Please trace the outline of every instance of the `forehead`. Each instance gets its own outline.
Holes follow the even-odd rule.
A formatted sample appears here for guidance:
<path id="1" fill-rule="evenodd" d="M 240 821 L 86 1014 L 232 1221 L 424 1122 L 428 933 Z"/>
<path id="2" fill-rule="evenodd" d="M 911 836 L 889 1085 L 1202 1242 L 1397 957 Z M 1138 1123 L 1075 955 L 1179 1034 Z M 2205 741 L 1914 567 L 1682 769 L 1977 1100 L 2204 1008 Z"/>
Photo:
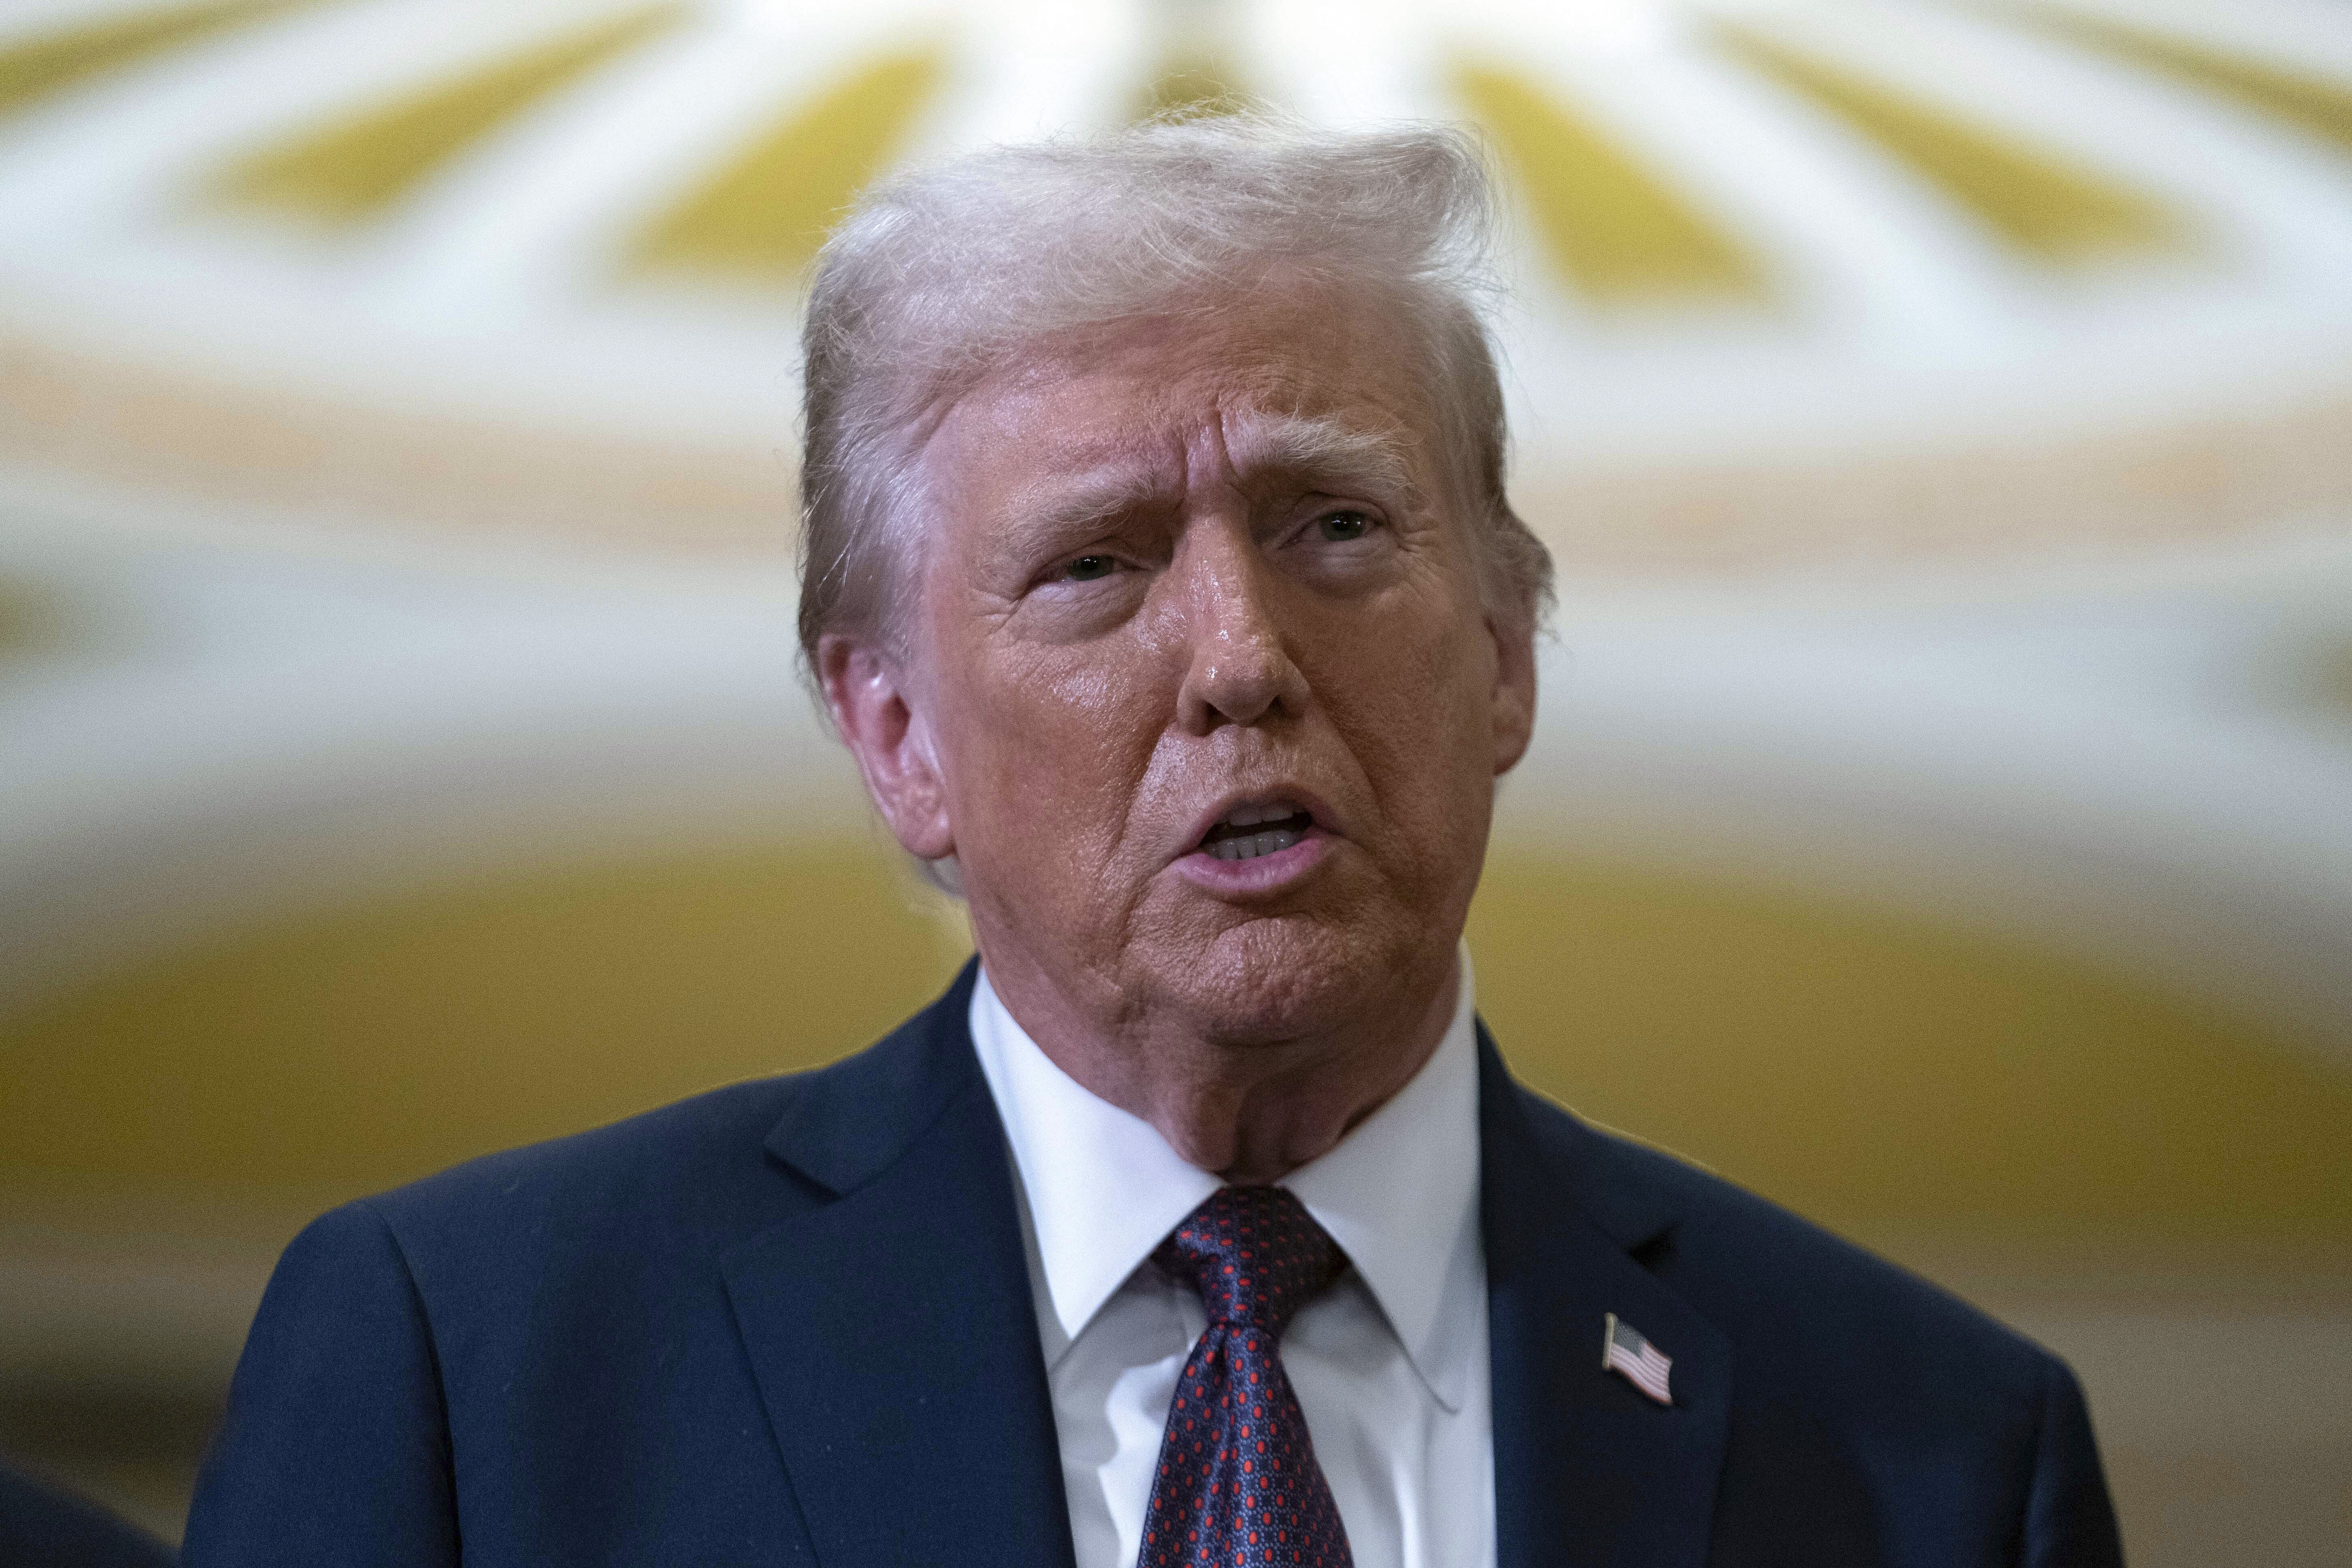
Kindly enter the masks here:
<path id="1" fill-rule="evenodd" d="M 940 426 L 936 457 L 961 470 L 1048 484 L 1101 467 L 1191 467 L 1255 415 L 1295 416 L 1393 440 L 1409 452 L 1420 450 L 1433 421 L 1402 325 L 1392 310 L 1365 302 L 1276 291 L 1216 311 L 1139 318 L 1078 330 L 1029 344 L 999 363 L 958 399 Z"/>

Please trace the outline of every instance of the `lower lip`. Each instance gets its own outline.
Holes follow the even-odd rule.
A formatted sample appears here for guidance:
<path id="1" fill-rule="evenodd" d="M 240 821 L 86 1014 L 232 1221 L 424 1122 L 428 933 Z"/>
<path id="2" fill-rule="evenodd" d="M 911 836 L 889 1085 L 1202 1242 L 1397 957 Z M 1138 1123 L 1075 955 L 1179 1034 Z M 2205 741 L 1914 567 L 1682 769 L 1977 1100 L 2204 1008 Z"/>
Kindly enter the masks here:
<path id="1" fill-rule="evenodd" d="M 1247 859 L 1226 860 L 1197 849 L 1176 861 L 1176 868 L 1188 882 L 1215 896 L 1233 898 L 1280 892 L 1301 880 L 1323 862 L 1329 851 L 1329 837 L 1318 828 L 1310 828 L 1297 842 L 1283 849 Z"/>

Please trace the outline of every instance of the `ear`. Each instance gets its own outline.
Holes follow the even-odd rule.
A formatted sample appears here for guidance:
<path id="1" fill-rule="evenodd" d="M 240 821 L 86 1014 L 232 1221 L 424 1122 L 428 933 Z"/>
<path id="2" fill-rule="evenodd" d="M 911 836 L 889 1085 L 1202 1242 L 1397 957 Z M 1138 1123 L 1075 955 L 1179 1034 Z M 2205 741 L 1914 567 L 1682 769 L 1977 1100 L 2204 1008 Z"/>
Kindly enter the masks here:
<path id="1" fill-rule="evenodd" d="M 824 699 L 837 731 L 856 760 L 871 799 L 903 847 L 920 859 L 936 860 L 953 853 L 955 847 L 945 787 L 929 727 L 905 679 L 902 664 L 868 642 L 829 633 L 817 642 L 816 667 Z"/>
<path id="2" fill-rule="evenodd" d="M 1487 626 L 1496 651 L 1496 671 L 1491 708 L 1495 750 L 1494 772 L 1497 777 L 1509 771 L 1524 755 L 1531 741 L 1536 714 L 1537 679 L 1534 621 L 1488 619 Z"/>

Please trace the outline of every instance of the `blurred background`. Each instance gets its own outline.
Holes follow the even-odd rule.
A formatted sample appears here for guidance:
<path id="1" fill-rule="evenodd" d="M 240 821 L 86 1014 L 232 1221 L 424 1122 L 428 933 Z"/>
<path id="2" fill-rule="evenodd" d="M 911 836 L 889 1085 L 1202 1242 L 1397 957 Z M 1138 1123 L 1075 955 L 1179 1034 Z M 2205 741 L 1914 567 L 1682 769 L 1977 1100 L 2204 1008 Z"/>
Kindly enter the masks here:
<path id="1" fill-rule="evenodd" d="M 803 268 L 832 214 L 897 162 L 1182 108 L 1268 102 L 1333 124 L 1444 118 L 1482 126 L 1507 186 L 1517 496 L 1563 570 L 1538 750 L 1511 779 L 1471 932 L 1483 1007 L 1520 1074 L 1589 1116 L 1684 1152 L 1951 1285 L 2068 1355 L 2086 1380 L 2136 1563 L 2352 1562 L 2352 6 L 2342 0 L 866 0 L 852 7 L 752 0 L 10 0 L 0 18 L 0 1447 L 176 1535 L 194 1466 L 276 1248 L 320 1207 L 475 1154 L 857 1048 L 930 995 L 969 949 L 960 919 L 902 874 L 793 669 L 793 336 Z"/>

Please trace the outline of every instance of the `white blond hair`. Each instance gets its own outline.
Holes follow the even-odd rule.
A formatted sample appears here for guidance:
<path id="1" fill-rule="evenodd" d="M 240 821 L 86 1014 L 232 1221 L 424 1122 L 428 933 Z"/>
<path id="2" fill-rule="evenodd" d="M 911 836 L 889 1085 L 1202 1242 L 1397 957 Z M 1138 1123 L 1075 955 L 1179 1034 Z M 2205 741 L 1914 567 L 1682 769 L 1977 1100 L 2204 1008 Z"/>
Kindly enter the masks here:
<path id="1" fill-rule="evenodd" d="M 1024 346 L 1053 334 L 1144 315 L 1218 314 L 1269 280 L 1308 287 L 1390 310 L 1418 364 L 1441 428 L 1434 433 L 1455 500 L 1470 511 L 1488 614 L 1532 626 L 1550 600 L 1549 556 L 1504 495 L 1505 414 L 1485 309 L 1497 295 L 1490 261 L 1490 188 L 1478 144 L 1444 126 L 1339 132 L 1256 115 L 1154 121 L 1099 138 L 998 147 L 905 173 L 870 190 L 819 253 L 804 330 L 800 637 L 811 663 L 824 634 L 893 637 L 922 499 L 912 470 L 926 415 Z"/>

